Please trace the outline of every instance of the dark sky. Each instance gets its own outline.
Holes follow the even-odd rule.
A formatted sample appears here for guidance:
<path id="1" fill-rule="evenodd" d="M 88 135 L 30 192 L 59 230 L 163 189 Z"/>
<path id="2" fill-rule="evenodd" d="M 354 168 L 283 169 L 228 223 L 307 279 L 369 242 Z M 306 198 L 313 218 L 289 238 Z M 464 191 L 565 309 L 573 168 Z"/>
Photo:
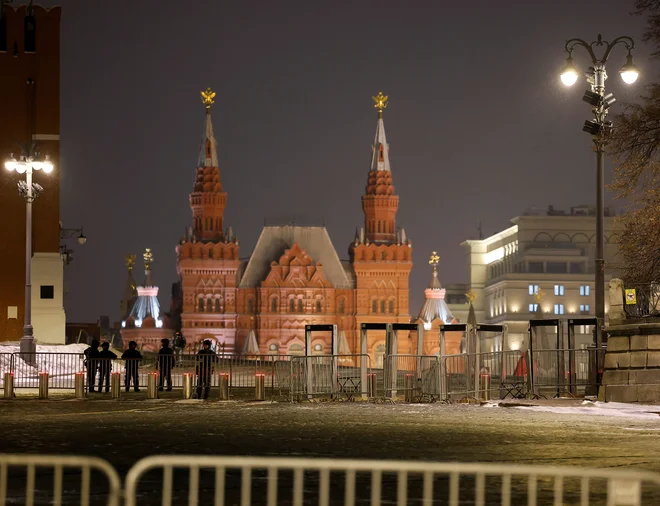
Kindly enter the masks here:
<path id="1" fill-rule="evenodd" d="M 625 34 L 640 38 L 644 19 L 630 16 L 632 1 L 398 1 L 271 2 L 206 0 L 118 2 L 114 1 L 62 0 L 61 128 L 62 218 L 66 227 L 83 226 L 89 240 L 82 248 L 74 243 L 75 261 L 66 268 L 66 308 L 69 321 L 94 321 L 103 313 L 117 319 L 125 276 L 124 255 L 153 248 L 155 281 L 161 288 L 161 304 L 168 308 L 171 283 L 176 280 L 174 247 L 191 218 L 187 197 L 192 188 L 204 117 L 198 91 L 210 86 L 217 92 L 213 113 L 223 183 L 229 197 L 225 217 L 241 241 L 241 257 L 249 256 L 264 222 L 325 222 L 340 257 L 345 258 L 356 226 L 363 222 L 360 199 L 365 187 L 376 120 L 370 97 L 381 90 L 391 98 L 385 117 L 395 188 L 401 199 L 397 224 L 406 228 L 414 249 L 410 299 L 411 314 L 418 313 L 430 274 L 427 259 L 433 249 L 441 255 L 440 278 L 443 284 L 467 281 L 461 241 L 476 237 L 480 219 L 486 235 L 508 226 L 508 220 L 532 206 L 565 208 L 594 202 L 595 174 L 589 136 L 580 130 L 591 111 L 581 98 L 586 82 L 565 90 L 557 76 L 565 58 L 564 43 L 570 37 L 594 39 L 600 31 L 606 39 Z M 640 46 L 635 62 L 647 73 L 628 91 L 617 76 L 626 54 L 619 48 L 611 56 L 609 88 L 622 101 L 633 100 L 655 76 L 647 57 L 648 48 Z M 582 70 L 588 66 L 584 52 L 575 57 Z"/>

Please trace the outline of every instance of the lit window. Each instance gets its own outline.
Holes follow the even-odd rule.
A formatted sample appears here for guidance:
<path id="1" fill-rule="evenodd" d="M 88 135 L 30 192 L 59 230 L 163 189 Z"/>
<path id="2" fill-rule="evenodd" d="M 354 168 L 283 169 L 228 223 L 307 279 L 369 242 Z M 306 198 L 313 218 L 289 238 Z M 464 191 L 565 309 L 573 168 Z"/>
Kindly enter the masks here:
<path id="1" fill-rule="evenodd" d="M 583 312 L 588 313 L 590 310 L 590 305 L 586 305 L 582 304 L 580 306 L 580 311 Z"/>
<path id="2" fill-rule="evenodd" d="M 563 296 L 564 294 L 564 285 L 554 285 L 554 295 L 559 296 Z"/>
<path id="3" fill-rule="evenodd" d="M 580 296 L 589 296 L 590 294 L 590 286 L 588 285 L 583 285 L 581 286 L 580 287 Z"/>
<path id="4" fill-rule="evenodd" d="M 536 312 L 538 308 L 538 304 L 529 304 L 529 312 L 532 313 Z"/>
<path id="5" fill-rule="evenodd" d="M 538 285 L 534 285 L 530 284 L 528 288 L 529 294 L 529 295 L 533 295 L 538 293 L 539 287 Z"/>
<path id="6" fill-rule="evenodd" d="M 563 315 L 564 313 L 564 305 L 562 304 L 555 304 L 554 307 L 554 314 L 559 315 Z"/>

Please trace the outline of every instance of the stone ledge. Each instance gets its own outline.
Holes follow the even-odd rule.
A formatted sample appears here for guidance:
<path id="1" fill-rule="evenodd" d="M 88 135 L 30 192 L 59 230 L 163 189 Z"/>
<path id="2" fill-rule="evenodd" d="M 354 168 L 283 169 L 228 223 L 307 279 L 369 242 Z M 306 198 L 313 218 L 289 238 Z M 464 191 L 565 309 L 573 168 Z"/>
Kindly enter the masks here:
<path id="1" fill-rule="evenodd" d="M 636 351 L 641 350 L 646 351 L 648 348 L 648 335 L 633 335 L 630 339 L 630 346 L 631 350 Z"/>
<path id="2" fill-rule="evenodd" d="M 604 386 L 604 397 L 606 402 L 638 402 L 638 391 L 639 385 L 612 385 L 610 386 Z"/>
<path id="3" fill-rule="evenodd" d="M 604 329 L 611 338 L 620 336 L 643 335 L 660 335 L 660 321 L 655 320 L 651 323 L 639 323 L 610 326 Z"/>
<path id="4" fill-rule="evenodd" d="M 634 384 L 638 385 L 645 384 L 660 384 L 660 368 L 655 370 L 635 370 L 629 372 L 629 384 Z"/>
<path id="5" fill-rule="evenodd" d="M 603 386 L 619 385 L 629 385 L 629 370 L 606 370 L 603 374 L 602 381 Z"/>

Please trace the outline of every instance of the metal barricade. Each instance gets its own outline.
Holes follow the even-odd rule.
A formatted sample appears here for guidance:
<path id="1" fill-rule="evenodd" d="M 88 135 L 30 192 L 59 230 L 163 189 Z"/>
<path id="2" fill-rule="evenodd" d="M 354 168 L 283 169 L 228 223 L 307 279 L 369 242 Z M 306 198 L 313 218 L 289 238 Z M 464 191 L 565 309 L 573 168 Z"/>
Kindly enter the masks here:
<path id="1" fill-rule="evenodd" d="M 66 389 L 75 390 L 75 374 L 84 369 L 84 355 L 80 353 L 60 353 L 38 352 L 36 353 L 14 353 L 12 359 L 12 366 L 11 370 L 14 374 L 14 389 L 20 389 L 24 388 L 39 389 L 40 372 L 47 372 L 49 376 L 48 388 L 53 389 Z"/>
<path id="2" fill-rule="evenodd" d="M 371 370 L 370 356 L 363 354 L 351 354 L 349 355 L 317 355 L 293 357 L 290 362 L 291 380 L 292 384 L 290 398 L 294 400 L 310 399 L 318 396 L 329 397 L 334 400 L 353 400 L 357 397 L 368 397 L 368 385 L 362 383 L 360 365 L 362 360 L 367 360 L 367 378 Z"/>
<path id="3" fill-rule="evenodd" d="M 435 400 L 440 398 L 442 389 L 441 382 L 440 361 L 438 356 L 432 355 L 389 355 L 385 361 L 386 369 L 384 390 L 391 393 L 390 398 L 395 399 L 402 397 L 407 402 L 418 402 L 424 400 Z"/>
<path id="4" fill-rule="evenodd" d="M 533 368 L 533 390 L 536 395 L 547 397 L 570 397 L 584 395 L 586 390 L 590 383 L 589 372 L 589 365 L 590 355 L 595 354 L 593 350 L 587 349 L 563 349 L 561 350 L 535 350 L 531 352 Z"/>
<path id="5" fill-rule="evenodd" d="M 88 506 L 92 498 L 91 486 L 94 482 L 95 496 L 101 491 L 107 506 L 119 506 L 121 498 L 121 480 L 112 466 L 104 460 L 94 457 L 45 455 L 28 455 L 0 454 L 0 504 L 21 504 L 30 505 L 35 504 L 35 496 L 38 489 L 40 494 L 47 493 L 53 499 L 47 503 L 57 506 L 64 504 L 77 504 Z M 101 484 L 100 477 L 105 477 L 106 487 Z M 12 471 L 11 480 L 7 480 L 10 469 Z M 71 473 L 71 467 L 80 473 Z M 50 487 L 52 495 L 47 492 Z"/>
<path id="6" fill-rule="evenodd" d="M 177 456 L 164 455 L 145 458 L 133 466 L 127 475 L 125 488 L 126 506 L 137 506 L 139 492 L 160 498 L 162 505 L 187 503 L 192 506 L 200 504 L 292 504 L 298 506 L 305 504 L 408 504 L 412 503 L 456 505 L 460 504 L 491 505 L 531 504 L 542 506 L 553 504 L 606 504 L 610 506 L 640 506 L 644 504 L 657 504 L 660 499 L 660 475 L 643 471 L 521 465 L 509 465 L 501 463 L 472 463 L 328 459 L 207 456 L 203 455 Z M 162 485 L 142 478 L 155 471 L 163 476 Z M 200 487 L 200 472 L 213 475 Z"/>

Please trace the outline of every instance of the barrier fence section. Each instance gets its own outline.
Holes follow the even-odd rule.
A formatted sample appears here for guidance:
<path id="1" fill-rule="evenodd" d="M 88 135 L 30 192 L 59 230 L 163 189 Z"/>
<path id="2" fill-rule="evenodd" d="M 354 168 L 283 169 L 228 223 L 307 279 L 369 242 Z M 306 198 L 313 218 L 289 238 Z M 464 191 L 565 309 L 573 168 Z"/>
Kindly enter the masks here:
<path id="1" fill-rule="evenodd" d="M 351 400 L 357 397 L 368 396 L 368 385 L 362 385 L 361 374 L 361 361 L 366 360 L 367 379 L 371 373 L 371 361 L 369 356 L 365 354 L 348 354 L 346 355 L 321 355 L 299 356 L 293 357 L 290 362 L 290 376 L 292 384 L 290 397 L 292 401 L 321 396 L 329 396 L 334 398 Z"/>
<path id="2" fill-rule="evenodd" d="M 439 503 L 454 506 L 461 504 L 512 506 L 524 504 L 538 506 L 564 504 L 623 506 L 657 505 L 660 498 L 660 475 L 651 472 L 547 466 L 513 465 L 498 463 L 447 463 L 404 461 L 209 456 L 195 456 L 154 456 L 143 459 L 133 466 L 127 475 L 125 488 L 126 506 L 137 506 L 139 493 L 161 498 L 162 506 L 186 503 L 190 505 L 261 504 L 272 506 L 279 504 L 317 504 L 324 506 L 339 504 L 350 506 L 367 503 L 404 505 L 414 503 L 428 504 Z"/>
<path id="3" fill-rule="evenodd" d="M 22 504 L 26 506 L 37 504 L 51 504 L 57 506 L 74 503 L 83 506 L 89 506 L 92 495 L 105 497 L 107 506 L 119 506 L 122 496 L 121 480 L 115 469 L 106 461 L 96 457 L 80 456 L 30 455 L 0 454 L 0 505 L 11 504 Z M 100 478 L 105 478 L 103 485 Z"/>
<path id="4" fill-rule="evenodd" d="M 520 398 L 525 396 L 527 392 L 527 375 L 525 367 L 527 353 L 519 350 L 506 351 L 471 354 L 460 354 L 441 357 L 442 393 L 442 399 L 450 401 L 462 398 L 474 398 L 482 400 L 513 398 Z"/>
<path id="5" fill-rule="evenodd" d="M 440 357 L 433 355 L 407 355 L 401 354 L 386 356 L 384 376 L 385 380 L 385 396 L 392 399 L 402 397 L 408 402 L 416 402 L 422 400 L 436 400 L 442 396 L 442 380 L 440 368 Z"/>
<path id="6" fill-rule="evenodd" d="M 532 351 L 534 368 L 533 381 L 535 394 L 545 396 L 584 395 L 586 387 L 590 384 L 589 371 L 589 361 L 591 356 L 596 354 L 594 349 L 565 349 L 563 350 L 536 350 Z"/>
<path id="7" fill-rule="evenodd" d="M 49 372 L 49 388 L 54 389 L 75 389 L 75 374 L 84 370 L 84 355 L 79 353 L 60 353 L 38 352 L 36 353 L 13 353 L 9 363 L 11 367 L 3 372 L 11 372 L 14 377 L 14 388 L 39 388 L 39 379 L 40 373 Z M 0 364 L 5 368 L 7 363 L 6 359 L 3 355 L 0 359 Z"/>

